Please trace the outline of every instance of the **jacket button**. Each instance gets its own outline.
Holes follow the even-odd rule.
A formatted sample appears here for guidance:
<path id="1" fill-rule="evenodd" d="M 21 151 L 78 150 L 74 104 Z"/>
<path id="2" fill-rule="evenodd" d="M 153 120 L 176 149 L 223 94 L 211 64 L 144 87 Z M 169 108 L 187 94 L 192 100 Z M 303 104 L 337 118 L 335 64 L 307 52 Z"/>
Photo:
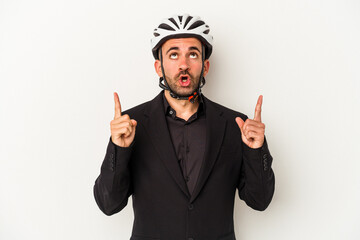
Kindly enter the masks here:
<path id="1" fill-rule="evenodd" d="M 188 207 L 189 210 L 193 210 L 194 207 L 193 204 L 190 204 Z M 189 239 L 190 239 L 190 238 L 189 237 Z"/>

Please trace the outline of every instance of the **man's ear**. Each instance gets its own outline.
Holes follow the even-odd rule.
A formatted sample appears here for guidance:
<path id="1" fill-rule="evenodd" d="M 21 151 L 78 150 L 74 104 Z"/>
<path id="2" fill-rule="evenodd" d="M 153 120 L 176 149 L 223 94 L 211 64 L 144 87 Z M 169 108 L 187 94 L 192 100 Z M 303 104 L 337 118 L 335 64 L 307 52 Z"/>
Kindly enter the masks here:
<path id="1" fill-rule="evenodd" d="M 154 66 L 155 68 L 155 70 L 159 77 L 163 77 L 162 71 L 161 68 L 161 64 L 160 60 L 155 60 Z"/>
<path id="2" fill-rule="evenodd" d="M 204 62 L 204 67 L 203 76 L 205 77 L 209 71 L 210 63 L 208 59 L 207 58 Z"/>

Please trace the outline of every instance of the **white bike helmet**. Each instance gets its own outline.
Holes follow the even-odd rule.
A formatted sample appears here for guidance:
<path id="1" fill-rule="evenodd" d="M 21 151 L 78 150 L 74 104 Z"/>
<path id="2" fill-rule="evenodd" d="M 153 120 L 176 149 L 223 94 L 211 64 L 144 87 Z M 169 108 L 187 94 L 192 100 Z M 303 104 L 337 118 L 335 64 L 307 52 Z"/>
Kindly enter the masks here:
<path id="1" fill-rule="evenodd" d="M 202 42 L 205 47 L 205 59 L 209 58 L 212 52 L 212 47 L 213 37 L 209 33 L 210 29 L 208 25 L 197 16 L 191 16 L 187 14 L 182 15 L 175 15 L 169 18 L 163 19 L 157 28 L 155 28 L 153 34 L 154 36 L 151 40 L 152 51 L 155 59 L 159 60 L 158 51 L 162 44 L 169 39 L 176 38 L 183 38 L 194 37 L 198 39 Z"/>

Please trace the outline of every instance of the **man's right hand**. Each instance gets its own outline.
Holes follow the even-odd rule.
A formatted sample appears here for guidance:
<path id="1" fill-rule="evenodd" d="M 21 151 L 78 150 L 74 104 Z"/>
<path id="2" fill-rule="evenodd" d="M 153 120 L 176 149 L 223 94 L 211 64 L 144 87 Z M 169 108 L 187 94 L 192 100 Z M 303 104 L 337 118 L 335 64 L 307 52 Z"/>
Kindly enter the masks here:
<path id="1" fill-rule="evenodd" d="M 121 114 L 121 107 L 118 95 L 115 91 L 114 93 L 115 109 L 115 114 L 114 118 L 115 119 L 110 122 L 111 130 L 111 138 L 113 143 L 121 147 L 129 147 L 133 141 L 135 136 L 135 131 L 137 123 L 137 121 L 133 119 L 130 119 L 129 115 L 126 114 L 124 115 Z"/>

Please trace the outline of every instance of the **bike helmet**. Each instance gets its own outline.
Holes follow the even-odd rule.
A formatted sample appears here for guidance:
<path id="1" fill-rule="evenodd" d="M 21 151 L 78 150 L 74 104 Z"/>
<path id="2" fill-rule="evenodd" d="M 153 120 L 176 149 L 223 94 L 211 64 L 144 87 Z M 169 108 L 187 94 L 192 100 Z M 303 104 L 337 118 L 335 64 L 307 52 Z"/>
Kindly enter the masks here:
<path id="1" fill-rule="evenodd" d="M 163 19 L 157 28 L 155 28 L 153 34 L 154 36 L 151 40 L 152 51 L 155 59 L 159 60 L 158 51 L 162 44 L 169 39 L 175 38 L 179 38 L 194 37 L 200 40 L 205 46 L 205 59 L 209 58 L 212 52 L 212 48 L 213 36 L 209 35 L 210 29 L 208 25 L 197 16 L 191 16 L 187 14 L 182 15 L 175 15 L 169 18 Z"/>

